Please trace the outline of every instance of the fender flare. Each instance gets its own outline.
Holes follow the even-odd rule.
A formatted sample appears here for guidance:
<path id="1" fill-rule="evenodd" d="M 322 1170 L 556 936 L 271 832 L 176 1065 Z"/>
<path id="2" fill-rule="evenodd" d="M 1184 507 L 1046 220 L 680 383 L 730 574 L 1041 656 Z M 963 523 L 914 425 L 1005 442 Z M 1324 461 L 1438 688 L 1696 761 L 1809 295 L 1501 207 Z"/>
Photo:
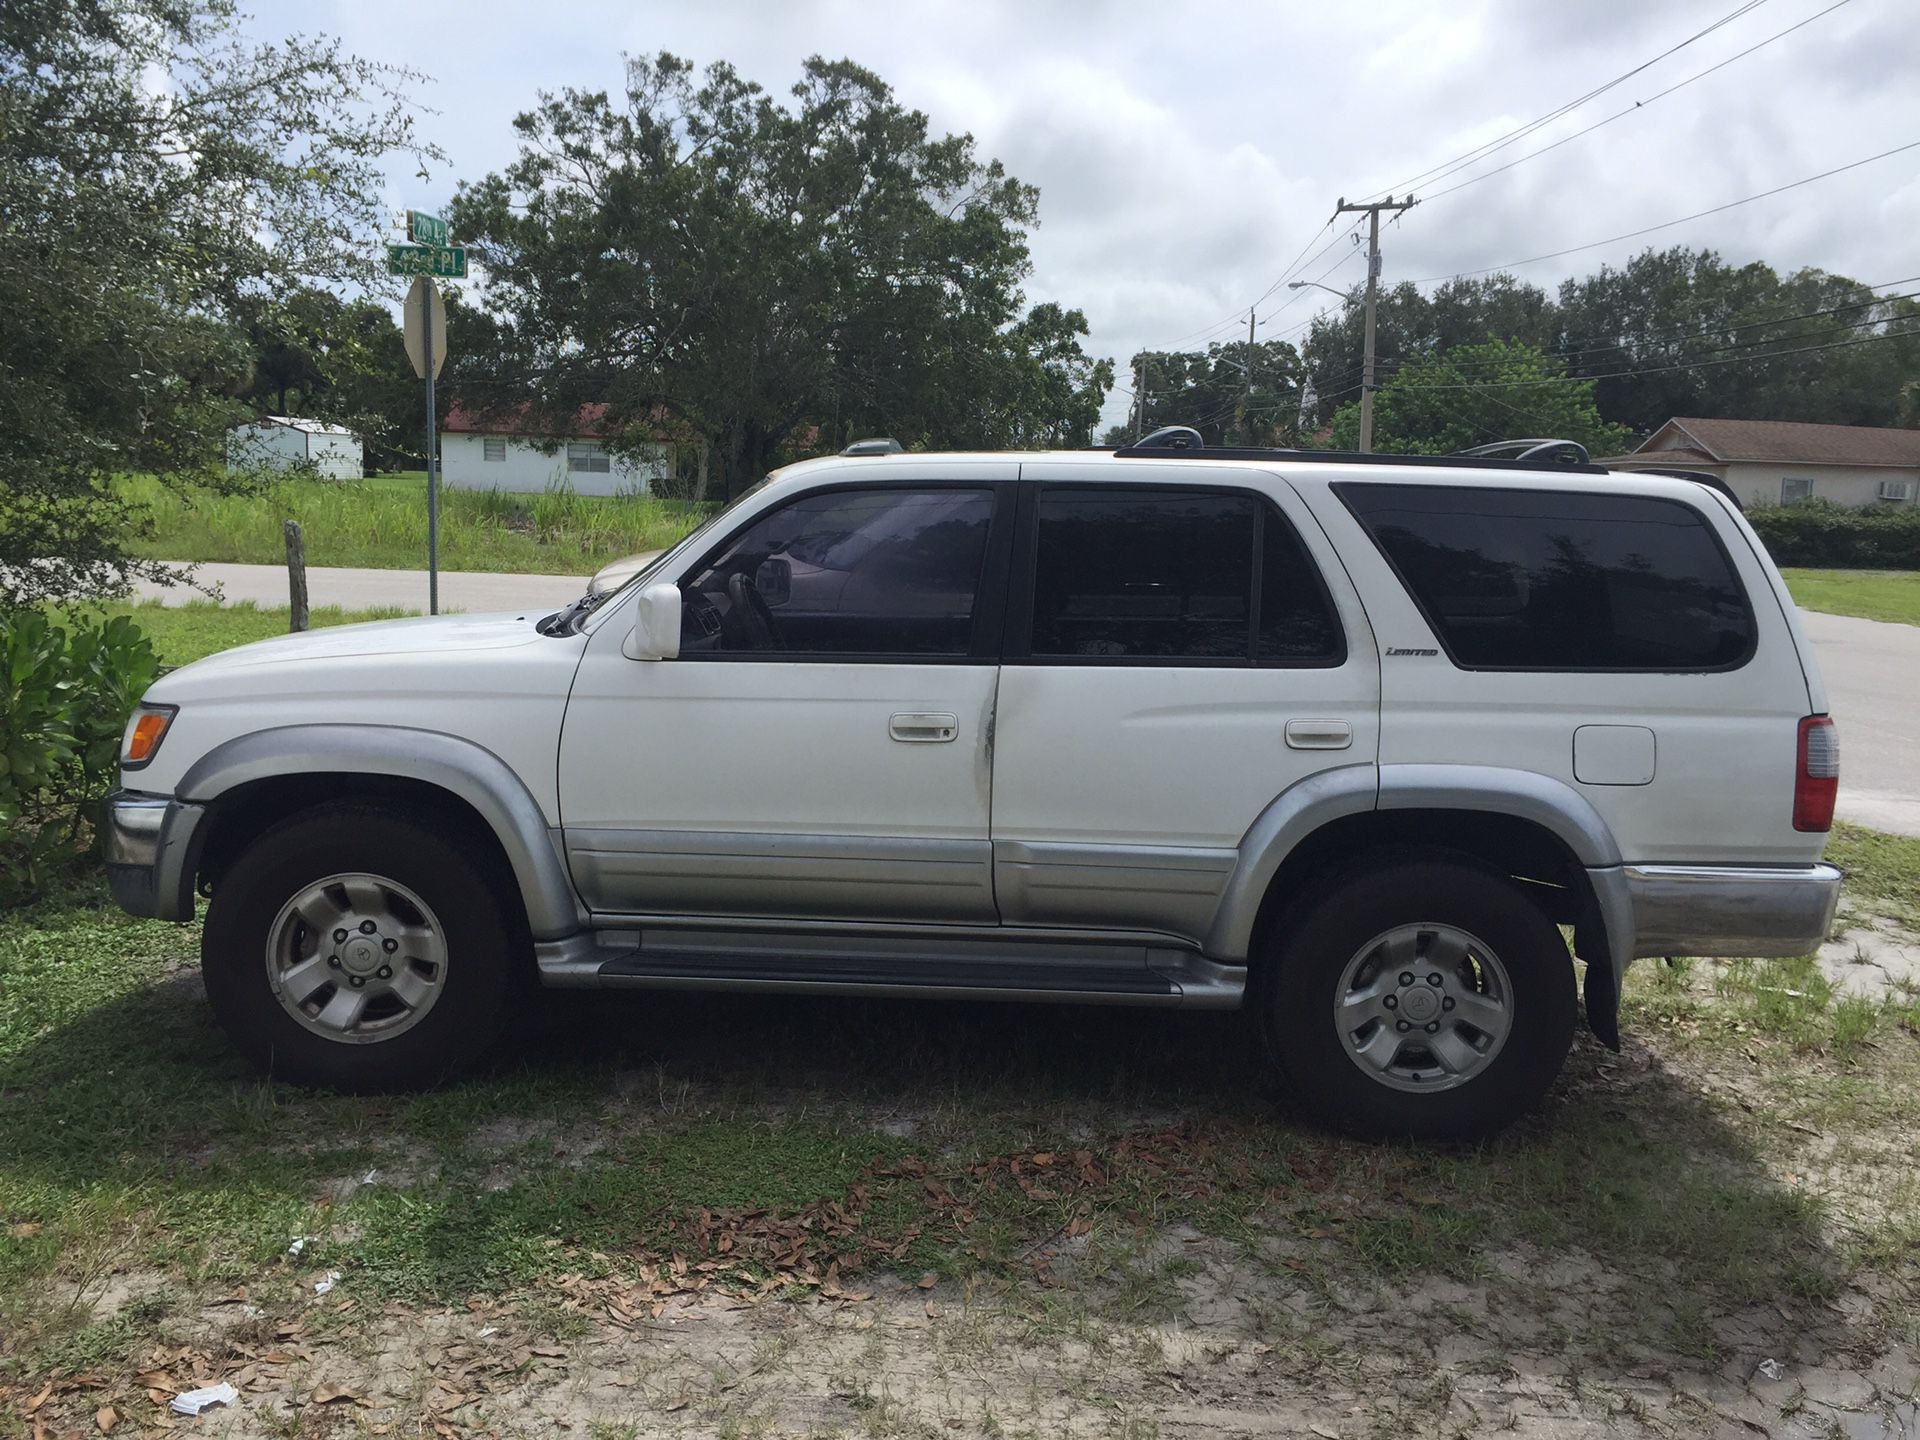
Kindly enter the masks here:
<path id="1" fill-rule="evenodd" d="M 1359 764 L 1323 771 L 1295 783 L 1267 806 L 1238 845 L 1239 859 L 1209 928 L 1205 953 L 1226 961 L 1243 962 L 1249 957 L 1256 920 L 1279 868 L 1299 844 L 1328 822 L 1369 811 L 1429 809 L 1474 811 L 1508 815 L 1537 824 L 1557 837 L 1592 880 L 1622 864 L 1616 839 L 1592 803 L 1566 783 L 1531 771 L 1486 766 L 1442 764 Z M 1619 915 L 1613 888 L 1597 882 L 1595 888 L 1616 974 L 1625 969 L 1620 956 L 1632 943 L 1630 917 Z"/>
<path id="2" fill-rule="evenodd" d="M 539 804 L 519 776 L 502 758 L 475 742 L 441 732 L 406 727 L 345 724 L 317 724 L 279 727 L 252 732 L 220 744 L 192 764 L 175 791 L 181 801 L 204 806 L 241 785 L 285 775 L 336 773 L 387 776 L 423 782 L 463 800 L 480 815 L 502 847 L 517 882 L 534 940 L 554 940 L 576 932 L 586 923 L 553 830 Z"/>

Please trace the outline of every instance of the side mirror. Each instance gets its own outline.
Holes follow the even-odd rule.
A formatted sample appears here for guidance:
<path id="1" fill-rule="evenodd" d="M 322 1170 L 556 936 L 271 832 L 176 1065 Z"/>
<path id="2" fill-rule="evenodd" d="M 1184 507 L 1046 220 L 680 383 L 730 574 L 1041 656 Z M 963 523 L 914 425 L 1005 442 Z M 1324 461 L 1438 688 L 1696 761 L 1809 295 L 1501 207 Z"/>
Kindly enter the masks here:
<path id="1" fill-rule="evenodd" d="M 676 658 L 680 651 L 682 616 L 682 597 L 679 587 L 672 583 L 657 583 L 645 587 L 637 597 L 632 628 L 622 652 L 629 658 L 640 660 L 660 660 Z"/>

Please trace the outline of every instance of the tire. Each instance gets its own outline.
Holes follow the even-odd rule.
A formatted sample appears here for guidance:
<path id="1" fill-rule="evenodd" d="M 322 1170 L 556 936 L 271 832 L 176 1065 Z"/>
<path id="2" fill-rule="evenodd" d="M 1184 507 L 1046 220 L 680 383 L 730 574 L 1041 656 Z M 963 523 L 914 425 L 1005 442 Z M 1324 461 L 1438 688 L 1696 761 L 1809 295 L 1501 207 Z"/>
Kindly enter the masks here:
<path id="1" fill-rule="evenodd" d="M 375 804 L 343 803 L 301 813 L 268 830 L 236 859 L 217 884 L 203 930 L 202 973 L 211 1008 L 234 1043 L 259 1069 L 294 1084 L 353 1092 L 408 1090 L 430 1086 L 482 1060 L 502 1037 L 524 959 L 522 930 L 499 900 L 493 865 L 421 817 Z"/>
<path id="2" fill-rule="evenodd" d="M 1277 928 L 1261 1016 L 1270 1055 L 1312 1119 L 1366 1137 L 1465 1141 L 1496 1133 L 1538 1103 L 1558 1076 L 1571 1046 L 1577 1011 L 1573 963 L 1559 931 L 1511 881 L 1463 861 L 1419 858 L 1343 874 L 1318 899 L 1293 907 Z"/>

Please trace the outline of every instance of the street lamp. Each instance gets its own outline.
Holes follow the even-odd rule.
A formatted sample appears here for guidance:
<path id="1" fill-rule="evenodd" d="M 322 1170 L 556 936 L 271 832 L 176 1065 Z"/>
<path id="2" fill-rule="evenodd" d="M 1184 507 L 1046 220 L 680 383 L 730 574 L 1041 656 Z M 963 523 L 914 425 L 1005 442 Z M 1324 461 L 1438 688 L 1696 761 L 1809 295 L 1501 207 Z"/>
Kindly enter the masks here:
<path id="1" fill-rule="evenodd" d="M 1359 447 L 1362 453 L 1371 452 L 1374 361 L 1374 328 L 1373 285 L 1370 278 L 1367 295 L 1362 390 L 1362 409 Z M 1293 281 L 1288 284 L 1288 289 L 1318 288 L 1338 296 L 1344 301 L 1349 299 L 1348 294 L 1318 282 L 1306 281 Z"/>

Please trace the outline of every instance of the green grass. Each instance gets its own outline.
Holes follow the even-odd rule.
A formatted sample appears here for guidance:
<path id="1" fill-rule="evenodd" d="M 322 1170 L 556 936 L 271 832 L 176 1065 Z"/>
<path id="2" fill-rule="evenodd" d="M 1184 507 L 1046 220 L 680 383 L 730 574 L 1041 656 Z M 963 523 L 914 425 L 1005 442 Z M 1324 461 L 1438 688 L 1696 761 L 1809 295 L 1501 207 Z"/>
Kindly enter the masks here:
<path id="1" fill-rule="evenodd" d="M 251 601 L 221 607 L 211 601 L 197 601 L 182 606 L 165 606 L 155 602 L 108 607 L 108 613 L 127 613 L 153 644 L 164 666 L 176 667 L 229 648 L 289 633 L 289 610 L 256 607 Z M 310 612 L 310 627 L 315 628 L 402 617 L 412 612 L 390 607 L 353 611 L 323 606 Z"/>
<path id="2" fill-rule="evenodd" d="M 1861 905 L 1887 915 L 1914 930 L 1920 930 L 1920 838 L 1894 835 L 1839 821 L 1834 825 L 1825 857 L 1847 873 L 1844 899 L 1851 905 Z"/>
<path id="3" fill-rule="evenodd" d="M 1805 609 L 1891 622 L 1920 625 L 1920 571 L 1787 569 L 1782 572 L 1795 599 Z"/>
<path id="4" fill-rule="evenodd" d="M 121 492 L 146 508 L 152 532 L 134 542 L 135 553 L 160 560 L 284 563 L 283 520 L 301 522 L 309 565 L 415 569 L 426 567 L 427 524 L 424 474 L 403 474 L 356 481 L 283 480 L 255 493 L 225 495 L 202 489 L 183 497 L 148 477 L 130 477 L 120 482 Z M 692 503 L 633 495 L 588 498 L 564 489 L 533 495 L 442 489 L 440 512 L 440 563 L 445 569 L 586 575 L 617 557 L 670 546 L 708 513 Z"/>

